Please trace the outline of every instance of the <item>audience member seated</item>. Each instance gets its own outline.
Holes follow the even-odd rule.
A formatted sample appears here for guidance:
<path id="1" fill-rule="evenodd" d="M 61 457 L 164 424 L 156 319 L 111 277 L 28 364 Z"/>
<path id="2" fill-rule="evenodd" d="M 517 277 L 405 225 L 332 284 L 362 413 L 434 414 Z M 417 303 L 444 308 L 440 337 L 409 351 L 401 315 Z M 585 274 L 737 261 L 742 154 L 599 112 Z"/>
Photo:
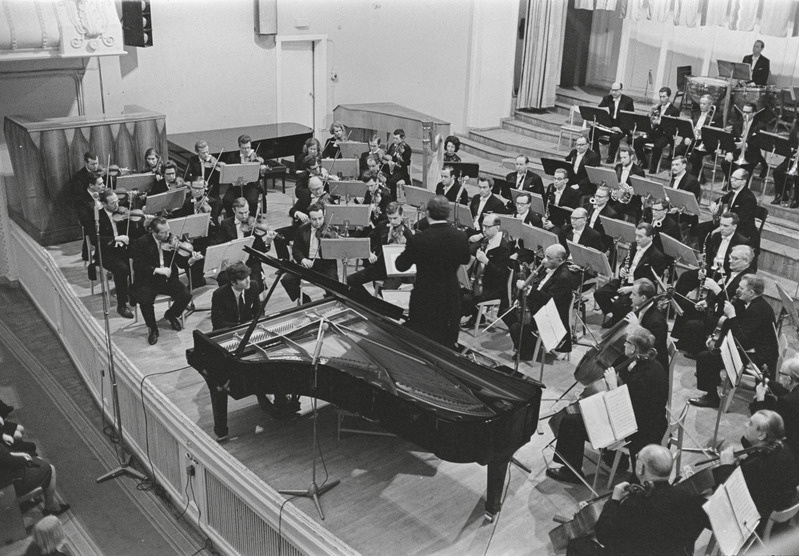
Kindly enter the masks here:
<path id="1" fill-rule="evenodd" d="M 24 556 L 71 556 L 72 553 L 65 546 L 66 539 L 61 522 L 58 517 L 52 515 L 43 517 L 33 527 L 31 535 L 31 543 L 28 547 Z"/>
<path id="2" fill-rule="evenodd" d="M 44 515 L 59 515 L 69 510 L 70 505 L 58 503 L 56 499 L 56 472 L 54 467 L 44 459 L 20 452 L 13 452 L 0 442 L 0 488 L 13 483 L 17 496 L 22 496 L 29 493 L 37 488 L 42 487 L 45 506 L 43 511 Z"/>

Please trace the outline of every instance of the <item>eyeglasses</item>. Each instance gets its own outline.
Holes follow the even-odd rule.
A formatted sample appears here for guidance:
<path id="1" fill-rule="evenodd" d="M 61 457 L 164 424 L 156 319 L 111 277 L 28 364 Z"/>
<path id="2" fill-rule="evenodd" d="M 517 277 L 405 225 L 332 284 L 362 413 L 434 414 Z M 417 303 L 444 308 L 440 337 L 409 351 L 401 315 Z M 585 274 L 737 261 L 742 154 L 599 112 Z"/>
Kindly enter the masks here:
<path id="1" fill-rule="evenodd" d="M 576 143 L 576 146 L 579 147 L 587 146 L 588 145 L 587 141 L 586 143 Z"/>
<path id="2" fill-rule="evenodd" d="M 652 210 L 655 211 L 664 211 L 667 209 L 664 207 L 659 208 L 653 207 L 652 207 Z"/>
<path id="3" fill-rule="evenodd" d="M 736 176 L 732 176 L 731 179 L 731 180 L 740 181 L 746 181 L 746 178 Z"/>
<path id="4" fill-rule="evenodd" d="M 582 216 L 572 216 L 569 218 L 573 221 L 582 220 L 586 219 L 586 217 Z"/>

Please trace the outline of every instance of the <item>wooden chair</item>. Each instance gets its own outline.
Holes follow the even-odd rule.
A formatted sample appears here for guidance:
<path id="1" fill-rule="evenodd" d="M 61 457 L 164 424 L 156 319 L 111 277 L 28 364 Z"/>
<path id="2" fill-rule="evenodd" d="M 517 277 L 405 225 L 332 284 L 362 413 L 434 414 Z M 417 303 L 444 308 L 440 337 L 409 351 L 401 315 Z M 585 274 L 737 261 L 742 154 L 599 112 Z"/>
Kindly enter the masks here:
<path id="1" fill-rule="evenodd" d="M 571 145 L 571 141 L 575 140 L 576 136 L 582 135 L 586 129 L 586 122 L 583 121 L 582 125 L 577 125 L 574 123 L 575 113 L 579 115 L 579 105 L 572 105 L 569 110 L 569 115 L 568 122 L 560 126 L 560 131 L 556 151 L 559 151 L 564 133 L 567 134 Z"/>
<path id="2" fill-rule="evenodd" d="M 26 538 L 27 534 L 21 505 L 32 500 L 39 499 L 43 496 L 43 489 L 39 487 L 22 496 L 17 496 L 13 483 L 11 483 L 0 489 L 0 544 L 9 544 Z"/>
<path id="3" fill-rule="evenodd" d="M 787 509 L 772 512 L 767 521 L 763 535 L 763 542 L 768 543 L 770 539 L 772 529 L 775 523 L 785 523 L 793 521 L 792 527 L 796 528 L 796 517 L 799 512 L 799 487 L 797 487 L 797 493 L 794 499 L 795 504 Z"/>
<path id="4" fill-rule="evenodd" d="M 477 303 L 478 313 L 475 323 L 474 329 L 472 333 L 473 337 L 477 336 L 479 332 L 480 324 L 484 316 L 488 314 L 489 311 L 496 308 L 498 310 L 502 300 L 496 299 Z M 509 274 L 507 285 L 507 300 L 512 298 L 513 274 L 512 270 Z"/>
<path id="5" fill-rule="evenodd" d="M 131 289 L 135 283 L 133 266 L 132 259 L 129 258 L 129 266 Z M 138 323 L 138 298 L 137 303 L 133 306 L 134 318 L 134 323 Z M 182 326 L 185 328 L 185 311 L 184 314 L 181 314 L 180 318 Z M 191 277 L 189 272 L 185 273 L 187 274 L 190 286 L 190 292 L 191 290 Z M 168 307 L 171 307 L 172 303 L 171 297 L 168 297 Z M 157 301 L 158 296 L 156 296 Z"/>

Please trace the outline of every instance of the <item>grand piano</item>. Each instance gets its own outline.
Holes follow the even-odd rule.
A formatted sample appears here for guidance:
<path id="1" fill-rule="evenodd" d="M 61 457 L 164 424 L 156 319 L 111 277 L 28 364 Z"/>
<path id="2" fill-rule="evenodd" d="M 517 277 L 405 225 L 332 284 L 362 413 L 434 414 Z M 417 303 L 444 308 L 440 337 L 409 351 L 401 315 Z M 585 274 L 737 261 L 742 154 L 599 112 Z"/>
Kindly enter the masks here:
<path id="1" fill-rule="evenodd" d="M 245 249 L 282 273 L 289 272 L 328 291 L 322 300 L 254 320 L 248 325 L 207 333 L 194 330 L 194 347 L 187 351 L 187 360 L 206 380 L 211 396 L 216 436 L 227 436 L 227 397 L 238 399 L 251 395 L 262 396 L 277 392 L 317 397 L 379 423 L 387 430 L 448 461 L 458 463 L 476 462 L 487 467 L 486 515 L 493 516 L 500 510 L 502 490 L 509 462 L 514 452 L 529 441 L 537 426 L 542 389 L 540 384 L 475 352 L 456 353 L 399 324 L 401 309 L 377 298 L 358 294 L 356 290 L 288 261 L 280 261 L 251 249 Z M 313 382 L 313 359 L 321 322 L 328 324 L 321 343 L 316 386 Z"/>

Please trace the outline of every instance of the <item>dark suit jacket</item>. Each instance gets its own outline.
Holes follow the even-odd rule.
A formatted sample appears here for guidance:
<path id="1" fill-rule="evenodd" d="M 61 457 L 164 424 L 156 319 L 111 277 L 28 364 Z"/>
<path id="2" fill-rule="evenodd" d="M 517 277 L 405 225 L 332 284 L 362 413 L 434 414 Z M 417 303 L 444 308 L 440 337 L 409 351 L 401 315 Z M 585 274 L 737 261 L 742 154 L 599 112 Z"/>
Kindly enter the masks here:
<path id="1" fill-rule="evenodd" d="M 486 253 L 488 260 L 485 266 L 483 277 L 483 289 L 485 293 L 489 291 L 499 293 L 503 299 L 507 298 L 507 283 L 510 271 L 509 262 L 509 258 L 512 253 L 512 245 L 507 238 L 502 237 L 500 244 Z"/>
<path id="2" fill-rule="evenodd" d="M 728 210 L 737 214 L 740 220 L 737 228 L 737 232 L 750 239 L 756 235 L 757 231 L 757 227 L 755 221 L 755 214 L 758 203 L 754 194 L 746 185 L 739 193 L 732 205 L 729 204 L 733 197 L 734 192 L 730 191 L 720 198 L 719 203 L 728 205 Z"/>
<path id="3" fill-rule="evenodd" d="M 410 182 L 409 172 L 411 163 L 412 151 L 410 147 L 407 143 L 403 143 L 404 147 L 401 155 L 397 151 L 397 143 L 392 143 L 388 148 L 386 152 L 393 157 L 397 164 L 392 175 L 395 180 L 405 179 L 406 183 Z"/>
<path id="4" fill-rule="evenodd" d="M 619 100 L 618 109 L 619 115 L 618 113 L 614 119 L 614 103 L 612 95 L 608 94 L 602 98 L 598 106 L 601 107 L 608 108 L 610 112 L 610 116 L 612 121 L 612 125 L 621 128 L 625 134 L 630 132 L 621 125 L 619 117 L 621 111 L 634 111 L 634 103 L 632 98 L 626 95 L 622 94 Z"/>
<path id="5" fill-rule="evenodd" d="M 366 161 L 368 157 L 372 154 L 370 151 L 366 151 L 359 156 L 359 169 L 361 173 L 367 170 L 368 166 Z M 379 165 L 382 165 L 382 161 L 381 159 L 383 152 L 382 148 L 380 148 L 377 154 L 378 162 Z"/>
<path id="6" fill-rule="evenodd" d="M 706 118 L 703 124 L 703 128 L 707 126 L 716 127 L 720 127 L 723 119 L 722 116 L 722 111 L 716 110 L 712 118 Z M 702 112 L 699 109 L 692 111 L 691 119 L 694 127 L 697 123 Z"/>
<path id="7" fill-rule="evenodd" d="M 152 287 L 178 281 L 179 266 L 186 266 L 186 257 L 174 256 L 172 251 L 163 251 L 164 266 L 171 265 L 172 272 L 169 278 L 154 274 L 154 270 L 160 266 L 158 247 L 154 238 L 151 233 L 146 233 L 131 243 L 131 256 L 133 260 L 135 287 Z"/>
<path id="8" fill-rule="evenodd" d="M 652 244 L 645 252 L 635 270 L 634 275 L 634 279 L 646 278 L 653 281 L 652 270 L 656 272 L 658 276 L 662 276 L 663 272 L 666 268 L 669 262 L 667 257 L 658 249 Z M 637 243 L 632 243 L 630 250 L 630 262 L 634 260 L 638 248 Z"/>
<path id="9" fill-rule="evenodd" d="M 534 314 L 550 301 L 553 298 L 562 324 L 567 331 L 566 335 L 558 350 L 564 352 L 571 352 L 571 334 L 569 330 L 569 314 L 573 297 L 573 291 L 574 285 L 572 275 L 567 262 L 563 262 L 554 272 L 550 279 L 545 283 L 541 289 L 537 289 L 538 281 L 533 282 L 533 287 L 527 297 L 527 303 L 531 313 Z"/>
<path id="10" fill-rule="evenodd" d="M 601 234 L 593 229 L 586 225 L 579 239 L 578 245 L 593 248 L 603 252 L 603 243 Z M 563 229 L 559 235 L 560 242 L 569 252 L 567 241 L 571 241 L 573 234 L 573 226 L 570 224 Z"/>
<path id="11" fill-rule="evenodd" d="M 214 241 L 215 244 L 219 244 L 234 240 L 238 238 L 236 227 L 235 216 L 232 216 L 223 220 L 218 229 Z M 247 266 L 254 270 L 258 269 L 253 277 L 260 280 L 262 272 L 260 260 L 251 255 L 246 262 Z M 252 247 L 256 250 L 266 253 L 269 249 L 265 243 L 263 237 L 256 235 Z"/>
<path id="12" fill-rule="evenodd" d="M 768 302 L 762 296 L 755 298 L 745 309 L 743 301 L 735 300 L 736 316 L 725 321 L 722 331 L 725 335 L 727 330 L 732 330 L 734 336 L 745 350 L 753 348 L 759 359 L 767 364 L 770 369 L 775 369 L 778 357 L 778 342 L 773 328 L 775 321 L 774 313 Z"/>
<path id="13" fill-rule="evenodd" d="M 527 169 L 521 189 L 543 195 L 544 189 L 542 178 L 531 170 Z M 517 188 L 518 172 L 512 172 L 506 175 L 506 181 L 510 182 L 512 188 Z M 507 198 L 504 191 L 501 196 Z M 510 191 L 506 193 L 510 196 Z"/>
<path id="14" fill-rule="evenodd" d="M 476 194 L 472 199 L 470 203 L 470 208 L 473 218 L 477 218 L 481 224 L 484 217 L 487 213 L 505 214 L 506 212 L 505 206 L 500 199 L 492 194 L 486 202 L 482 213 L 478 215 L 477 211 L 479 207 L 480 199 L 480 195 Z"/>
<path id="15" fill-rule="evenodd" d="M 382 220 L 374 227 L 369 235 L 371 251 L 376 254 L 378 258 L 373 265 L 367 261 L 363 264 L 366 266 L 374 266 L 379 269 L 382 273 L 385 273 L 385 263 L 382 246 L 389 244 L 389 233 L 391 228 L 388 220 Z M 406 244 L 412 233 L 408 227 L 403 224 L 402 231 Z"/>
<path id="16" fill-rule="evenodd" d="M 569 185 L 577 183 L 585 195 L 592 194 L 596 188 L 592 186 L 586 170 L 585 166 L 598 167 L 602 164 L 600 155 L 589 148 L 583 156 L 578 167 L 577 173 L 574 171 L 573 164 L 569 167 Z M 577 157 L 577 151 L 575 147 L 565 158 L 566 161 L 573 162 Z"/>
<path id="17" fill-rule="evenodd" d="M 340 147 L 335 144 L 335 137 L 329 137 L 326 141 L 322 153 L 322 158 L 336 158 L 340 157 Z"/>
<path id="18" fill-rule="evenodd" d="M 752 70 L 752 81 L 756 84 L 760 86 L 766 85 L 770 74 L 770 60 L 761 54 L 757 62 Z M 753 57 L 754 55 L 750 54 L 743 57 L 743 63 L 751 65 Z"/>
<path id="19" fill-rule="evenodd" d="M 601 218 L 602 216 L 613 219 L 620 219 L 620 215 L 616 211 L 608 202 L 600 211 L 600 215 L 596 220 L 595 225 L 591 228 L 599 233 L 602 239 L 602 251 L 606 251 L 612 247 L 613 243 L 613 238 L 605 234 Z M 595 210 L 596 210 L 594 205 L 590 205 L 586 225 L 590 227 L 591 218 Z"/>
<path id="20" fill-rule="evenodd" d="M 240 313 L 238 303 L 238 296 L 229 282 L 218 288 L 212 293 L 211 316 L 213 330 L 235 326 L 252 320 L 259 307 L 259 287 L 257 282 L 251 281 L 250 286 L 244 293 L 245 309 Z"/>
<path id="21" fill-rule="evenodd" d="M 451 202 L 455 202 L 459 191 L 461 192 L 460 198 L 458 202 L 463 205 L 468 205 L 468 195 L 464 187 L 461 191 L 461 186 L 457 182 L 452 185 L 448 191 L 444 194 L 444 186 L 442 182 L 438 182 L 436 186 L 436 195 L 444 196 Z"/>
<path id="22" fill-rule="evenodd" d="M 562 193 L 559 201 L 556 206 L 575 208 L 578 208 L 581 194 L 579 190 L 576 190 L 569 186 L 567 186 Z M 555 189 L 554 184 L 550 184 L 547 188 L 547 191 L 544 200 L 545 207 L 555 200 Z"/>
<path id="23" fill-rule="evenodd" d="M 668 330 L 668 324 L 665 316 L 659 309 L 654 302 L 644 313 L 638 315 L 641 326 L 653 334 L 655 341 L 654 347 L 657 351 L 657 360 L 665 371 L 668 372 L 669 362 L 667 343 L 669 331 Z"/>
<path id="24" fill-rule="evenodd" d="M 662 105 L 658 104 L 655 109 L 655 113 L 663 115 L 673 117 L 680 117 L 680 111 L 674 104 L 670 103 L 663 114 L 661 114 Z M 652 139 L 660 137 L 664 137 L 666 135 L 659 125 L 653 127 L 653 132 L 648 136 Z"/>
<path id="25" fill-rule="evenodd" d="M 694 194 L 698 202 L 701 196 L 701 186 L 697 178 L 691 174 L 686 172 L 681 179 L 677 189 L 681 190 L 688 191 Z M 670 182 L 666 189 L 667 194 L 669 188 L 673 188 L 674 176 L 672 175 Z"/>
<path id="26" fill-rule="evenodd" d="M 721 243 L 722 238 L 720 232 L 714 231 L 707 235 L 704 251 L 706 266 L 709 275 L 715 258 Z M 729 259 L 733 247 L 737 245 L 749 245 L 749 239 L 736 231 L 731 240 L 730 244 L 725 255 L 723 268 L 725 277 L 730 275 Z"/>
<path id="27" fill-rule="evenodd" d="M 799 388 L 789 392 L 781 385 L 772 381 L 768 386 L 777 396 L 776 400 L 768 395 L 764 401 L 753 401 L 750 405 L 751 414 L 762 409 L 770 409 L 776 411 L 783 419 L 785 427 L 785 435 L 789 443 L 794 450 L 799 446 Z"/>
<path id="28" fill-rule="evenodd" d="M 76 191 L 72 196 L 73 208 L 79 222 L 84 229 L 84 233 L 93 237 L 95 232 L 94 209 L 97 203 L 85 187 L 82 191 Z"/>
<path id="29" fill-rule="evenodd" d="M 668 395 L 668 373 L 662 367 L 658 360 L 638 361 L 633 369 L 619 372 L 619 376 L 622 382 L 628 386 L 631 401 L 638 426 L 638 432 L 628 437 L 630 450 L 636 453 L 648 444 L 653 443 L 658 444 L 666 431 L 667 423 L 665 411 Z"/>
<path id="30" fill-rule="evenodd" d="M 414 330 L 448 347 L 457 342 L 459 322 L 461 315 L 461 296 L 457 273 L 459 266 L 470 262 L 468 238 L 464 232 L 455 229 L 444 223 L 435 223 L 410 238 L 403 253 L 396 260 L 397 270 L 404 271 L 416 264 L 417 272 L 415 286 L 411 295 L 409 310 L 409 326 Z"/>
<path id="31" fill-rule="evenodd" d="M 220 200 L 209 196 L 206 200 L 211 207 L 208 235 L 208 243 L 212 242 L 217 234 L 219 218 L 223 209 L 223 206 Z M 194 201 L 190 194 L 184 202 L 182 207 L 172 213 L 172 217 L 182 217 L 194 215 Z"/>
<path id="32" fill-rule="evenodd" d="M 88 189 L 90 177 L 90 173 L 84 166 L 73 175 L 68 184 L 68 189 L 71 195 L 76 196 L 82 192 L 84 192 Z"/>
<path id="33" fill-rule="evenodd" d="M 679 226 L 675 220 L 668 213 L 659 227 L 653 227 L 654 234 L 653 237 L 653 243 L 656 248 L 662 252 L 664 251 L 662 241 L 660 236 L 663 234 L 667 235 L 676 240 L 681 241 L 681 234 Z M 645 219 L 648 222 L 652 223 L 652 217 L 650 213 Z"/>
<path id="34" fill-rule="evenodd" d="M 753 146 L 751 142 L 754 137 L 760 132 L 765 130 L 764 124 L 756 118 L 751 124 L 746 138 L 745 159 L 749 164 L 756 164 L 762 157 L 761 151 Z M 732 133 L 735 138 L 736 142 L 741 140 L 743 132 L 743 120 L 739 119 L 732 124 Z M 742 151 L 736 147 L 734 154 L 734 160 L 738 160 Z"/>

